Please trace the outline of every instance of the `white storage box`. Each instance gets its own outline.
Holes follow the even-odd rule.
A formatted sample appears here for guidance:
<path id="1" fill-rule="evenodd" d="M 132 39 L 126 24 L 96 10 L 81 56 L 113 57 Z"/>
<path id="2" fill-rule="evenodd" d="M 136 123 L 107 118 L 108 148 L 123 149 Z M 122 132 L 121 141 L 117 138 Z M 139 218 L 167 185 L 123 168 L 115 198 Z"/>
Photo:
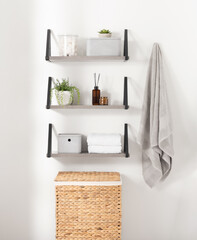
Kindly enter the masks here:
<path id="1" fill-rule="evenodd" d="M 118 38 L 92 38 L 87 40 L 87 44 L 86 55 L 89 56 L 120 56 L 121 54 L 121 40 Z"/>
<path id="2" fill-rule="evenodd" d="M 81 146 L 82 136 L 77 134 L 59 134 L 58 137 L 58 153 L 81 153 Z"/>

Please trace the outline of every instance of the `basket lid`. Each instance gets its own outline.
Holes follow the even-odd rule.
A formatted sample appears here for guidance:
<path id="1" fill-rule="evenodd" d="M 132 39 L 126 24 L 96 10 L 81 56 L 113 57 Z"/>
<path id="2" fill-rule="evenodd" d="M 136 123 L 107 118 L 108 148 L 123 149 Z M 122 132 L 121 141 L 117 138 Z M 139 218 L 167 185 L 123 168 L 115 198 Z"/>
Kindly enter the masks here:
<path id="1" fill-rule="evenodd" d="M 116 181 L 120 181 L 120 173 L 116 172 L 59 172 L 56 178 L 55 179 L 56 182 L 84 182 L 101 182 Z"/>

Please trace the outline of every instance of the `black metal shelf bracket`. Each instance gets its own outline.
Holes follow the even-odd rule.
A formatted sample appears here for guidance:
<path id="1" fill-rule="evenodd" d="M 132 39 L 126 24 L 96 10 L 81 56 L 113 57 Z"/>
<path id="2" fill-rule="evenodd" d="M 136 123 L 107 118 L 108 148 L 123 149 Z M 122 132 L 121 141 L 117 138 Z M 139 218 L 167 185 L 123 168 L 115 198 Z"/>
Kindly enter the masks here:
<path id="1" fill-rule="evenodd" d="M 128 102 L 128 78 L 126 77 L 124 77 L 124 87 L 123 102 L 123 106 L 124 104 L 126 111 L 129 107 Z"/>
<path id="2" fill-rule="evenodd" d="M 46 49 L 46 53 L 45 60 L 50 61 L 51 53 L 51 31 L 49 28 L 47 31 L 47 36 Z"/>
<path id="3" fill-rule="evenodd" d="M 125 61 L 129 60 L 128 51 L 128 29 L 125 29 L 124 32 L 124 53 Z"/>
<path id="4" fill-rule="evenodd" d="M 47 153 L 47 157 L 50 158 L 52 154 L 52 125 L 53 124 L 49 123 L 48 136 L 48 146 Z"/>
<path id="5" fill-rule="evenodd" d="M 124 134 L 124 149 L 125 157 L 128 158 L 129 156 L 129 148 L 128 133 L 128 125 L 129 124 L 125 123 Z"/>
<path id="6" fill-rule="evenodd" d="M 49 77 L 48 80 L 48 85 L 47 98 L 47 102 L 46 109 L 50 109 L 51 107 L 51 91 L 52 81 L 52 77 Z"/>

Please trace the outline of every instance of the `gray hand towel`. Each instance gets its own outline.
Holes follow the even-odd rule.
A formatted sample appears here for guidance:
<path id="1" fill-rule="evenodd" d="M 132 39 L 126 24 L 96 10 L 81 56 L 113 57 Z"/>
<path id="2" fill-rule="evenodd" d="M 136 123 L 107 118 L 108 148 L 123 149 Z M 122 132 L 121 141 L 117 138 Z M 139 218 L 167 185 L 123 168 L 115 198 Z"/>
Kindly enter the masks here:
<path id="1" fill-rule="evenodd" d="M 139 135 L 139 142 L 142 147 L 142 161 L 143 175 L 146 182 L 150 187 L 152 187 L 161 180 L 165 179 L 171 170 L 173 151 L 172 129 L 171 124 L 171 120 L 167 96 L 167 92 L 166 85 L 163 73 L 163 69 L 162 56 L 161 51 L 159 46 L 156 42 L 153 46 L 152 54 L 150 59 L 148 72 L 146 85 L 145 89 L 144 100 L 142 111 L 142 115 L 140 128 Z"/>

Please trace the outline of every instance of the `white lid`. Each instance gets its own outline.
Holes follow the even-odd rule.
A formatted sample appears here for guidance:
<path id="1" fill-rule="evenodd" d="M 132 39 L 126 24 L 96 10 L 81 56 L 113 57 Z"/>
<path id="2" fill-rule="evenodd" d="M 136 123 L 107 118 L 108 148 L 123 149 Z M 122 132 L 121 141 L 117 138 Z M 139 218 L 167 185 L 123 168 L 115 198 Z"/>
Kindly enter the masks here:
<path id="1" fill-rule="evenodd" d="M 61 133 L 57 135 L 60 137 L 80 137 L 83 135 L 77 134 L 71 134 Z"/>
<path id="2" fill-rule="evenodd" d="M 117 38 L 112 37 L 108 38 L 88 38 L 88 40 L 121 40 L 121 38 Z"/>
<path id="3" fill-rule="evenodd" d="M 87 181 L 89 182 L 85 181 L 77 181 L 79 182 L 75 181 L 76 182 L 72 181 L 70 182 L 66 181 L 68 182 L 56 181 L 55 184 L 57 186 L 121 186 L 122 184 L 122 179 L 119 180 L 121 181 L 105 181 L 95 182 Z"/>

